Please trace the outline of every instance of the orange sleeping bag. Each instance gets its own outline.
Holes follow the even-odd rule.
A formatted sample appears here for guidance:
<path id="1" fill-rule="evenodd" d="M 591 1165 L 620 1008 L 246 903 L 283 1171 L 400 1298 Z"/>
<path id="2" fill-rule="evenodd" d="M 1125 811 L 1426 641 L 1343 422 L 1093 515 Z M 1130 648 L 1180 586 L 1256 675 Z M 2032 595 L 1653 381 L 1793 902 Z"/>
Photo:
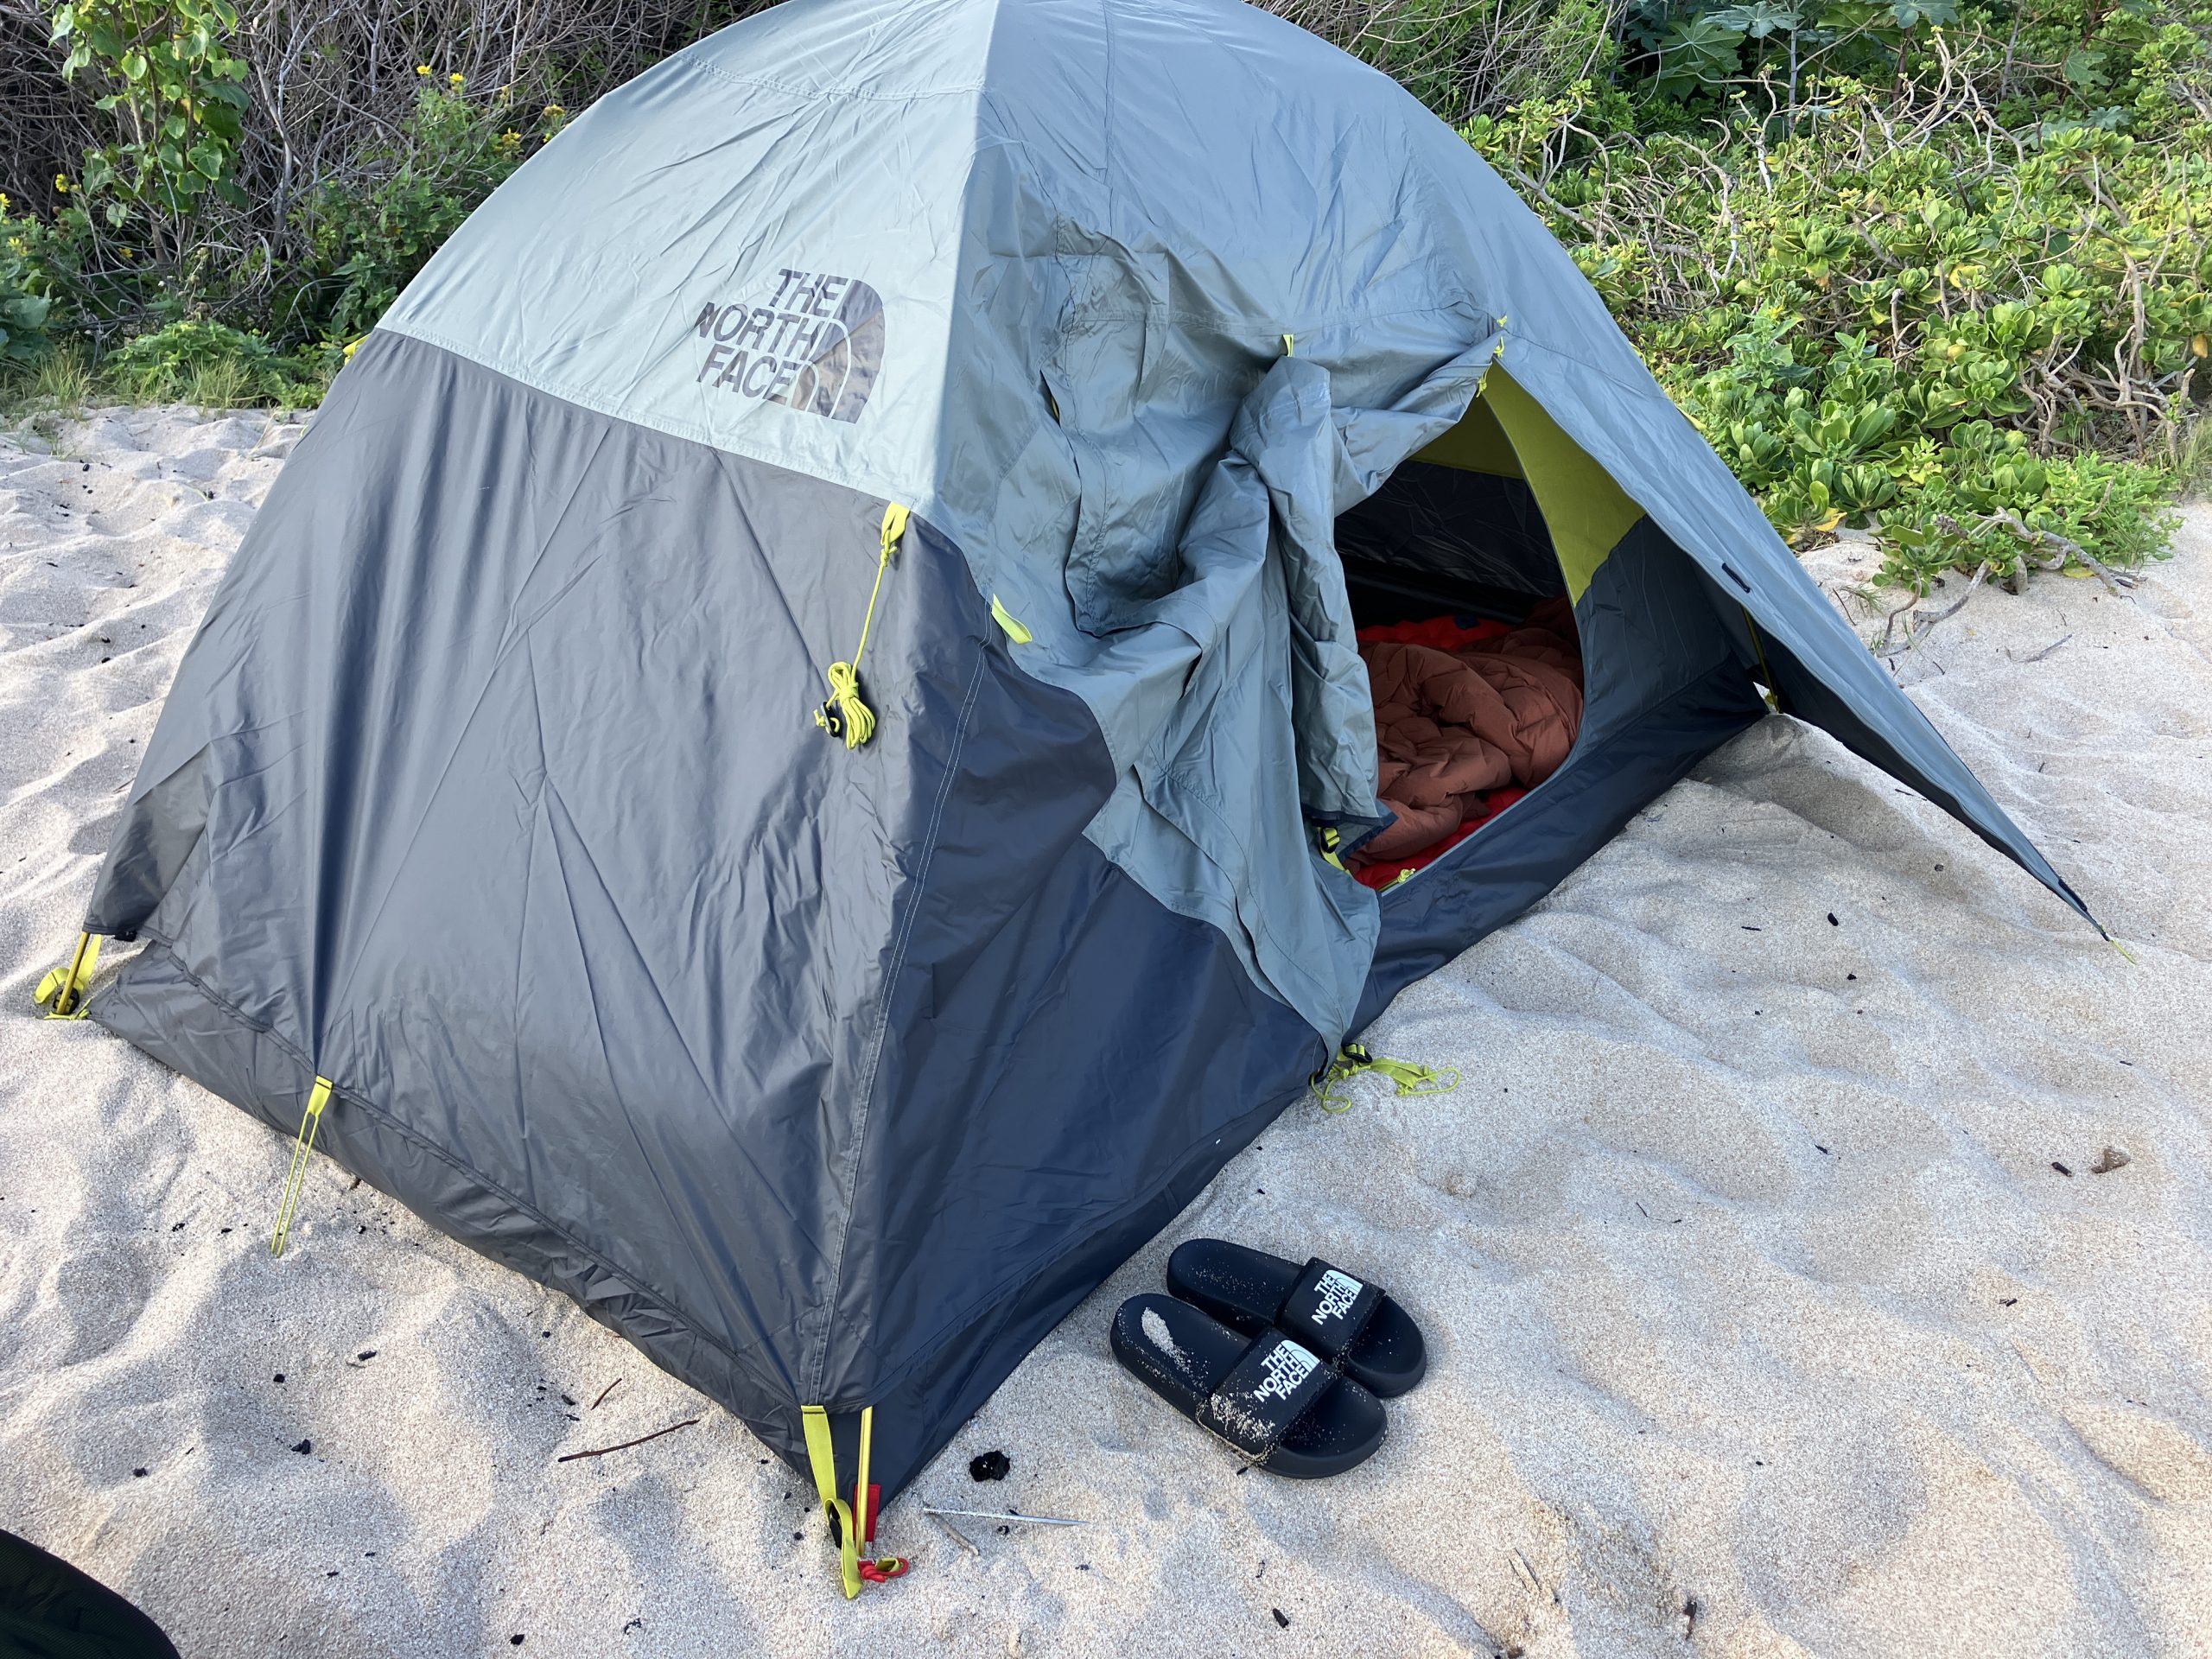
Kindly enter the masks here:
<path id="1" fill-rule="evenodd" d="M 1379 747 L 1378 794 L 1395 821 L 1352 855 L 1349 863 L 1369 885 L 1384 885 L 1431 857 L 1509 803 L 1491 798 L 1510 791 L 1514 800 L 1549 777 L 1565 760 L 1578 734 L 1582 710 L 1582 665 L 1570 610 L 1563 600 L 1547 602 L 1517 629 L 1487 621 L 1463 627 L 1446 617 L 1360 630 L 1360 650 L 1370 679 Z"/>

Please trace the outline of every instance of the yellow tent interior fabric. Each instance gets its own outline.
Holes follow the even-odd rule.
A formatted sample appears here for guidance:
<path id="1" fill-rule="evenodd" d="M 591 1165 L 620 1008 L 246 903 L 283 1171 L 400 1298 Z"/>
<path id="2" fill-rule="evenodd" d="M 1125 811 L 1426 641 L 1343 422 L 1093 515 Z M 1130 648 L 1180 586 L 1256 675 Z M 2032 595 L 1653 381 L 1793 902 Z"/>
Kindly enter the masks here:
<path id="1" fill-rule="evenodd" d="M 1508 478 L 1525 476 L 1513 446 L 1484 395 L 1478 395 L 1459 423 L 1413 456 L 1415 461 Z M 1493 368 L 1491 377 L 1503 373 Z"/>
<path id="2" fill-rule="evenodd" d="M 1599 565 L 1643 512 L 1607 474 L 1572 441 L 1502 366 L 1493 365 L 1484 378 L 1481 393 L 1459 423 L 1414 456 L 1416 460 L 1463 470 L 1527 480 L 1550 532 L 1571 599 L 1579 602 Z"/>

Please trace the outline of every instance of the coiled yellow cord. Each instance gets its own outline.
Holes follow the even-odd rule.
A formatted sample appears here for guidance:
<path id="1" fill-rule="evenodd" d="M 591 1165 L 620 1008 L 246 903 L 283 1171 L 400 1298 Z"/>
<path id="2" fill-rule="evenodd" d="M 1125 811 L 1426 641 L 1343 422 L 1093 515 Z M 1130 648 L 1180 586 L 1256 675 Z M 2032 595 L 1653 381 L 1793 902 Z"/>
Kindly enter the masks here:
<path id="1" fill-rule="evenodd" d="M 860 642 L 850 662 L 834 662 L 824 673 L 830 696 L 813 714 L 817 726 L 834 737 L 842 737 L 849 752 L 868 742 L 876 728 L 876 716 L 861 696 L 859 671 L 885 577 L 911 517 L 907 508 L 894 503 L 887 505 L 881 525 L 879 565 L 864 620 Z"/>
<path id="2" fill-rule="evenodd" d="M 1350 1110 L 1354 1103 L 1349 1093 L 1338 1094 L 1334 1085 L 1370 1071 L 1391 1080 L 1398 1096 L 1423 1095 L 1452 1091 L 1461 1079 L 1456 1067 L 1440 1071 L 1377 1055 L 1358 1043 L 1345 1043 L 1332 1060 L 1310 1080 L 1322 1110 L 1335 1116 Z"/>
<path id="3" fill-rule="evenodd" d="M 842 736 L 849 750 L 857 748 L 869 741 L 876 726 L 874 714 L 861 696 L 856 666 L 851 664 L 841 662 L 831 664 L 825 675 L 830 695 L 827 702 L 815 711 L 816 723 L 834 736 Z"/>

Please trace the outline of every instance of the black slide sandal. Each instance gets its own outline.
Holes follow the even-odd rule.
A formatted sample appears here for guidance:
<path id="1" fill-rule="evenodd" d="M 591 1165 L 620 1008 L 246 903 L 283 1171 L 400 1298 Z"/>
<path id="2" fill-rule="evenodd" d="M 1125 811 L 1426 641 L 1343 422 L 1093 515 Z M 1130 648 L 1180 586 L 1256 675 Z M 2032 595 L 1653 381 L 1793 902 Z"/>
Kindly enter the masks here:
<path id="1" fill-rule="evenodd" d="M 1268 1331 L 1255 1340 L 1238 1334 L 1195 1307 L 1160 1294 L 1141 1294 L 1122 1304 L 1113 1319 L 1109 1341 L 1119 1362 L 1177 1409 L 1226 1443 L 1240 1458 L 1290 1478 L 1314 1479 L 1338 1474 L 1363 1462 L 1381 1446 L 1388 1427 L 1382 1405 L 1366 1389 L 1332 1371 L 1308 1350 L 1278 1332 Z"/>
<path id="2" fill-rule="evenodd" d="M 1382 1399 L 1395 1396 L 1414 1388 L 1426 1373 L 1426 1348 L 1421 1332 L 1407 1312 L 1380 1289 L 1315 1257 L 1302 1266 L 1283 1258 L 1219 1239 L 1194 1239 L 1176 1248 L 1166 1267 L 1166 1284 L 1174 1295 L 1247 1335 L 1274 1328 L 1287 1334 Z"/>

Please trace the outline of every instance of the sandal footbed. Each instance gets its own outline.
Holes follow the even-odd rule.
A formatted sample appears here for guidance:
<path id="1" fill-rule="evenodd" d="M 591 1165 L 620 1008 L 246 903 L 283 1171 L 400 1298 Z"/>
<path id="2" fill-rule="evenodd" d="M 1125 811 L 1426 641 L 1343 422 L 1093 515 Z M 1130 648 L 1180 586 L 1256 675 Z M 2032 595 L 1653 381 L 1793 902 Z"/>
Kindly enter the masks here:
<path id="1" fill-rule="evenodd" d="M 1109 1338 L 1117 1361 L 1183 1414 L 1196 1422 L 1200 1408 L 1251 1345 L 1253 1340 L 1188 1304 L 1164 1295 L 1147 1294 L 1131 1298 L 1116 1313 Z M 1340 1376 L 1288 1429 L 1262 1466 L 1291 1478 L 1319 1478 L 1342 1472 L 1366 1460 L 1379 1448 L 1387 1432 L 1387 1420 L 1379 1402 L 1363 1387 Z"/>

